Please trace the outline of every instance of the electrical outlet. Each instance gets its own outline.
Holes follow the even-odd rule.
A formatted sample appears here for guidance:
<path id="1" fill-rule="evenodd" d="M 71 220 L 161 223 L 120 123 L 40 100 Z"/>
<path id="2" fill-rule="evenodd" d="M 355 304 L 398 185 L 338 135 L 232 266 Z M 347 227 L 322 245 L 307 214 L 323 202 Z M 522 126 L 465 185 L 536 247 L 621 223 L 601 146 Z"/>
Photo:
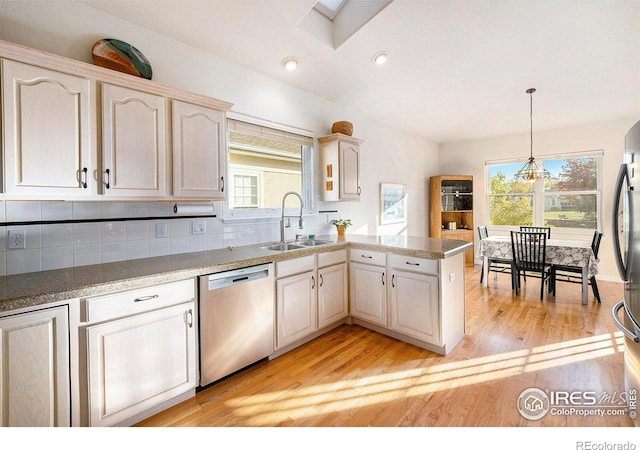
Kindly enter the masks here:
<path id="1" fill-rule="evenodd" d="M 198 221 L 192 221 L 192 234 L 196 235 L 201 234 L 206 234 L 206 223 L 203 219 Z"/>
<path id="2" fill-rule="evenodd" d="M 8 230 L 8 249 L 26 249 L 26 230 Z"/>
<path id="3" fill-rule="evenodd" d="M 156 238 L 167 238 L 168 236 L 168 224 L 164 223 L 159 223 L 157 224 L 156 225 Z"/>

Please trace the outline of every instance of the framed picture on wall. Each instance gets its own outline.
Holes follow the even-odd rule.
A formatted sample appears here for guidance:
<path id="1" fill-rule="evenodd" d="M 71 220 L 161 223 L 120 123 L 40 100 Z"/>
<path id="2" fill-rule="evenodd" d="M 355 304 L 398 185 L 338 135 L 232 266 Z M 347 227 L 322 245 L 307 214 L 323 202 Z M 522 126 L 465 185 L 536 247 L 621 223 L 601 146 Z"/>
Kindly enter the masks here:
<path id="1" fill-rule="evenodd" d="M 406 198 L 407 200 L 406 185 L 395 183 L 380 183 L 380 224 L 406 223 L 407 217 Z"/>

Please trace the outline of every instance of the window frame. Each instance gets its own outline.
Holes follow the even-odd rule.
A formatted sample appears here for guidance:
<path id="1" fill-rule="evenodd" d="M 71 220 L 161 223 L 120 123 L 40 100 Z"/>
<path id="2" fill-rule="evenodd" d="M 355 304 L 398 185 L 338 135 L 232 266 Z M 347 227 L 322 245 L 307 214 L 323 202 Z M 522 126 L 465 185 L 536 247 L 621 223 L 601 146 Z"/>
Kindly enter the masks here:
<path id="1" fill-rule="evenodd" d="M 303 197 L 303 216 L 313 215 L 315 206 L 313 202 L 314 196 L 313 182 L 314 178 L 313 163 L 313 150 L 315 146 L 315 136 L 313 132 L 303 129 L 278 123 L 232 111 L 227 111 L 227 118 L 255 126 L 262 127 L 277 132 L 291 133 L 307 138 L 311 145 L 301 145 L 302 157 L 301 167 L 302 175 L 302 192 L 298 193 Z M 254 222 L 279 220 L 282 213 L 281 208 L 261 208 L 231 209 L 229 196 L 222 206 L 222 218 L 224 222 Z M 298 215 L 299 207 L 285 208 L 285 215 Z M 228 141 L 225 150 L 227 154 L 227 173 L 231 174 Z"/>
<path id="2" fill-rule="evenodd" d="M 565 191 L 544 191 L 544 179 L 534 181 L 534 187 L 531 193 L 503 194 L 491 194 L 491 168 L 499 165 L 516 164 L 525 164 L 527 160 L 519 159 L 485 160 L 485 192 L 484 223 L 495 232 L 499 234 L 506 234 L 511 230 L 517 229 L 518 225 L 494 225 L 490 223 L 490 217 L 491 197 L 495 195 L 531 195 L 533 200 L 533 226 L 544 226 L 545 202 L 546 196 L 556 193 L 563 195 L 596 195 L 596 227 L 601 231 L 603 224 L 603 209 L 602 198 L 604 154 L 603 150 L 549 154 L 536 157 L 536 162 L 543 168 L 545 161 L 587 158 L 596 158 L 597 181 L 595 190 Z M 594 230 L 590 228 L 566 227 L 554 227 L 554 235 L 561 237 L 578 237 L 591 238 Z"/>

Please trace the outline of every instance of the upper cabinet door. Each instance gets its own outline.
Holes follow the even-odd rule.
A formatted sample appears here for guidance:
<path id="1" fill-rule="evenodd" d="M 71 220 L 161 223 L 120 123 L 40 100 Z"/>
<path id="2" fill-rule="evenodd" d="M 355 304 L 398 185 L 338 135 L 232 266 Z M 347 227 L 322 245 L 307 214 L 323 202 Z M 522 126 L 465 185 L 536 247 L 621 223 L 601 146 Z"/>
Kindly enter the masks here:
<path id="1" fill-rule="evenodd" d="M 155 198 L 164 198 L 167 194 L 167 179 L 166 156 L 167 148 L 166 101 L 163 97 L 104 83 L 102 87 L 102 130 L 103 148 L 102 193 L 106 196 L 115 196 Z"/>
<path id="2" fill-rule="evenodd" d="M 359 145 L 348 142 L 339 141 L 340 164 L 340 198 L 344 200 L 358 200 L 360 196 L 359 156 Z"/>
<path id="3" fill-rule="evenodd" d="M 95 125 L 92 115 L 94 92 L 91 80 L 8 60 L 2 60 L 2 116 L 4 171 L 4 191 L 9 197 L 26 198 L 49 198 L 88 197 L 97 193 L 97 184 L 95 180 Z"/>
<path id="4" fill-rule="evenodd" d="M 179 101 L 173 101 L 172 116 L 173 148 L 173 196 L 179 198 L 202 198 L 220 200 L 225 200 L 226 143 L 225 122 L 225 112 Z"/>
<path id="5" fill-rule="evenodd" d="M 334 133 L 330 135 L 318 137 L 320 147 L 321 175 L 323 179 L 321 193 L 322 201 L 359 201 L 361 192 L 360 181 L 360 146 L 365 141 L 338 133 Z"/>

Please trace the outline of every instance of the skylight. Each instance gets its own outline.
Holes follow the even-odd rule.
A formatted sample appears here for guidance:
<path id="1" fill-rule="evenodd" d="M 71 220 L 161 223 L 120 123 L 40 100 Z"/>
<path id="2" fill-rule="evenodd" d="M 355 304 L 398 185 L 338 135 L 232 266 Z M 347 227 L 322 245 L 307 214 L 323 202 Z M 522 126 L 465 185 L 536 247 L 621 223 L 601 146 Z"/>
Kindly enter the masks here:
<path id="1" fill-rule="evenodd" d="M 338 13 L 341 7 L 345 4 L 347 0 L 320 0 L 315 4 L 314 9 L 315 9 L 322 14 L 332 21 Z"/>

